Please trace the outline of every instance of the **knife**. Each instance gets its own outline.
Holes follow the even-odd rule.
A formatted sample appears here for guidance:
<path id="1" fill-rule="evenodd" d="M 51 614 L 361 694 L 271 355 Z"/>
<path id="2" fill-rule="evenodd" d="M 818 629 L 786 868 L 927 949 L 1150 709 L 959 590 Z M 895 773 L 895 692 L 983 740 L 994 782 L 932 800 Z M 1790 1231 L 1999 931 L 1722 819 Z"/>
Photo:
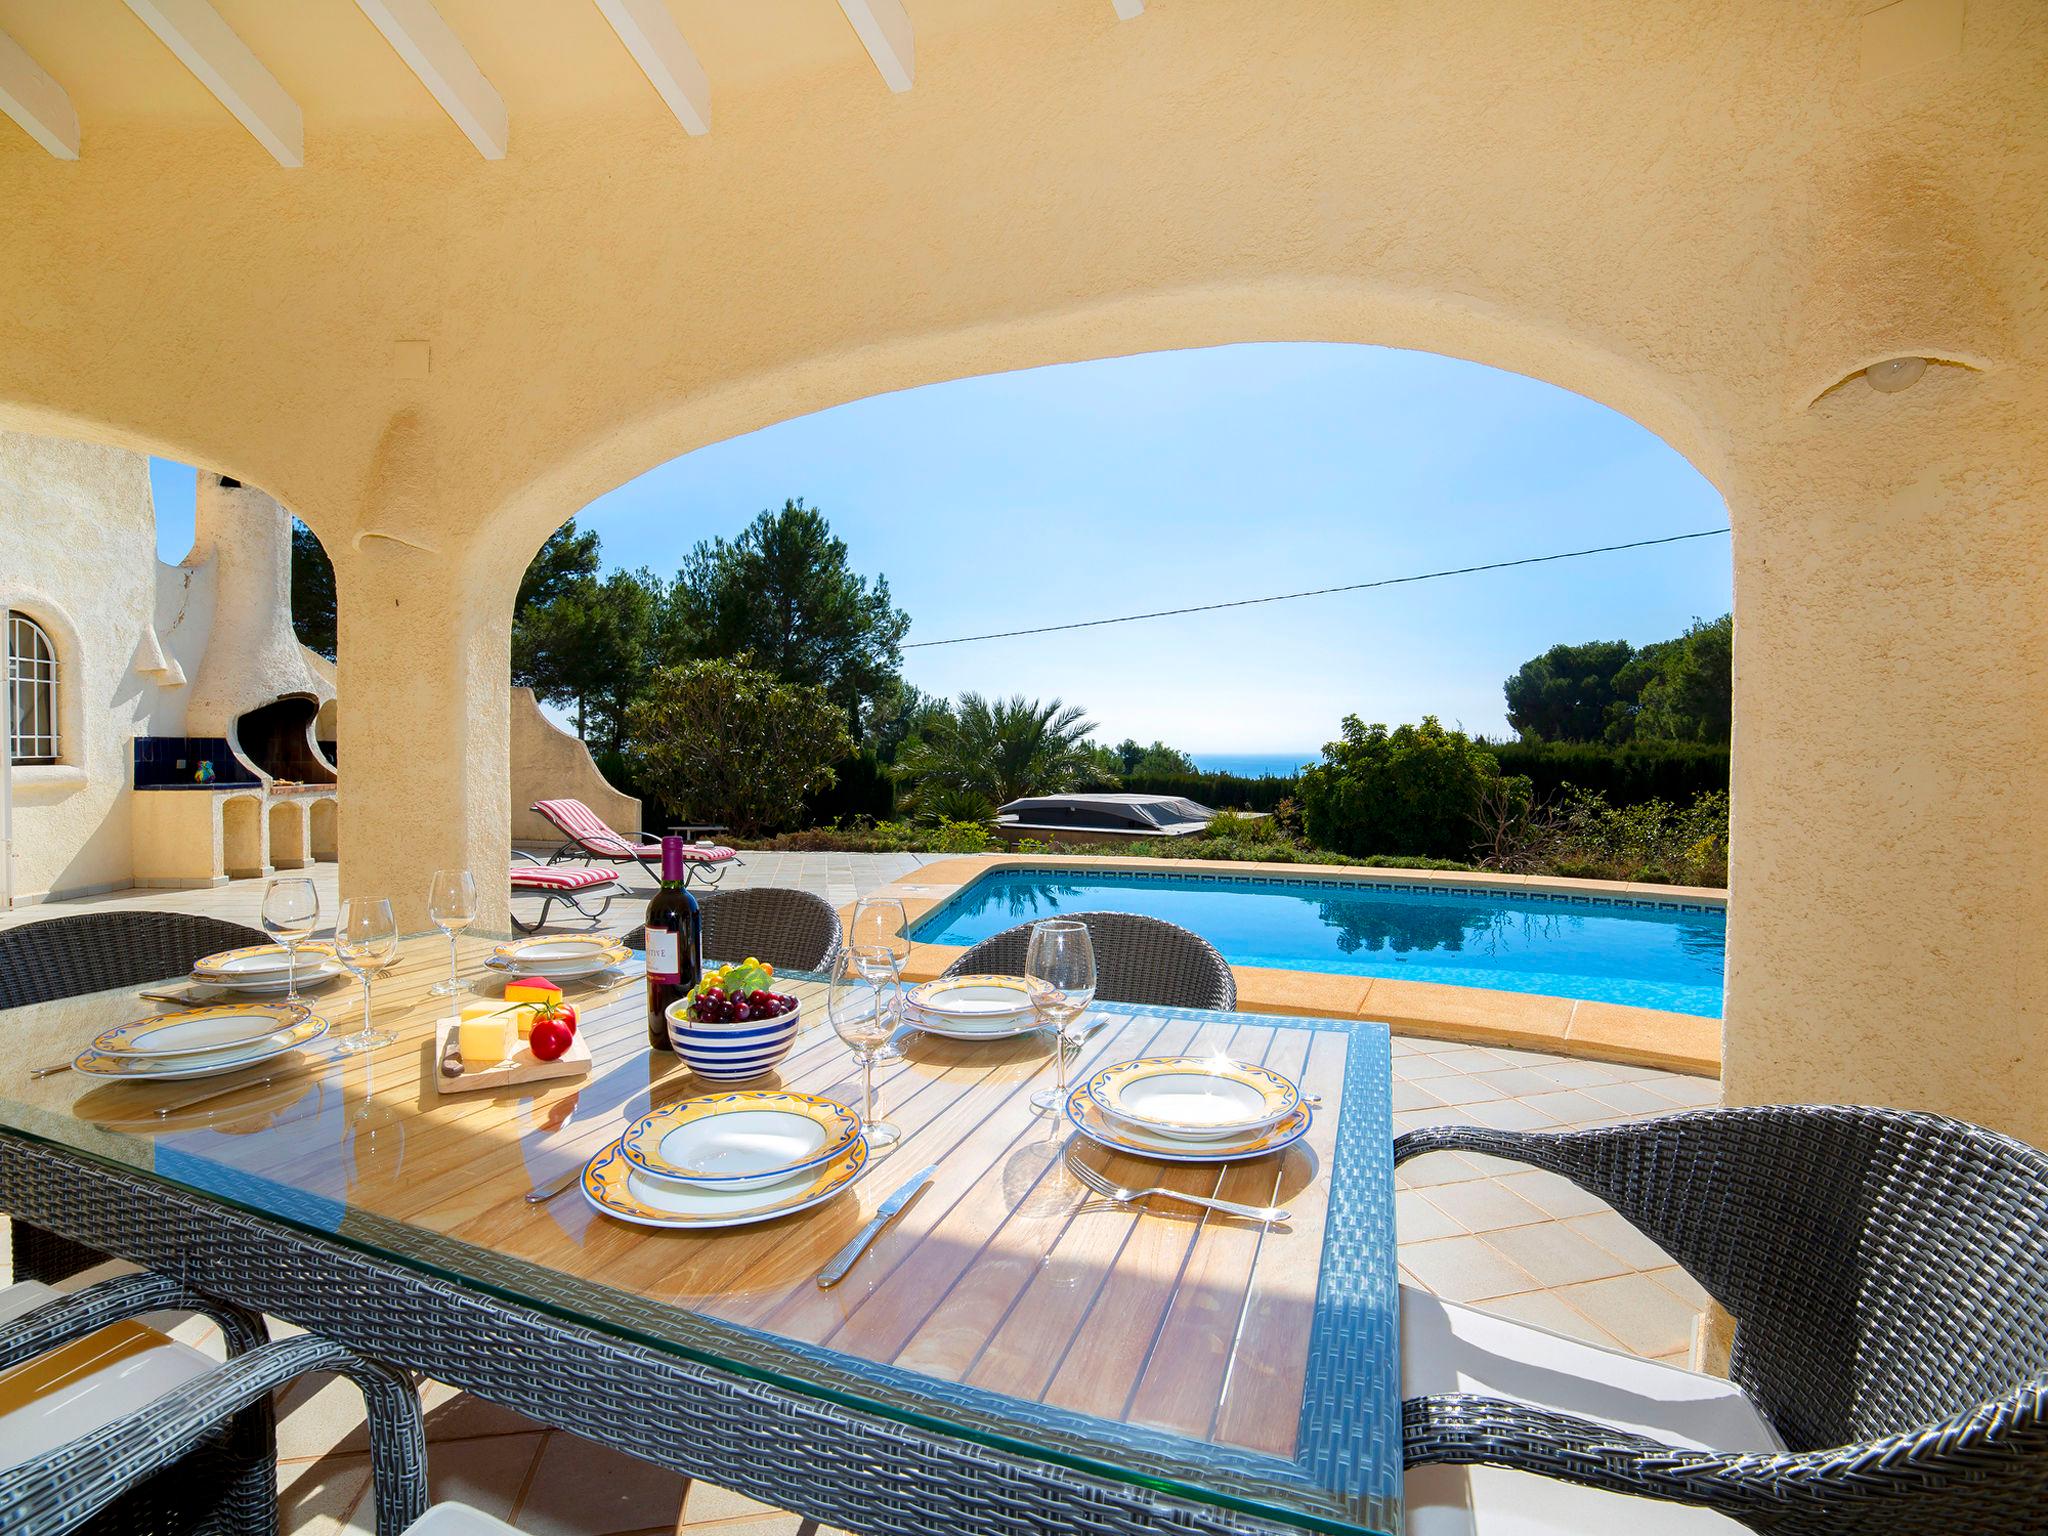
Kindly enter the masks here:
<path id="1" fill-rule="evenodd" d="M 931 1165 L 919 1172 L 884 1200 L 873 1217 L 856 1235 L 817 1275 L 817 1284 L 822 1288 L 829 1288 L 838 1283 L 891 1219 L 899 1213 L 936 1174 L 936 1165 Z"/>

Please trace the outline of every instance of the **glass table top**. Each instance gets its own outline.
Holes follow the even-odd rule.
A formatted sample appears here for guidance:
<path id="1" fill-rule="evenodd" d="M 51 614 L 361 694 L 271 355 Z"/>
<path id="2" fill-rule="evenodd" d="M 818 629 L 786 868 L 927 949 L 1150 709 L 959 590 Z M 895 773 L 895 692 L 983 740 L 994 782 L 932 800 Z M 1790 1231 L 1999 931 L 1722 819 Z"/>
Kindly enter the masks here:
<path id="1" fill-rule="evenodd" d="M 360 990 L 344 980 L 307 996 L 334 1031 L 311 1047 L 225 1076 L 162 1082 L 104 1081 L 71 1070 L 36 1079 L 30 1069 L 67 1059 L 103 1030 L 167 1007 L 122 990 L 0 1012 L 0 1129 L 101 1160 L 548 1313 L 847 1405 L 982 1443 L 1318 1530 L 1382 1532 L 1399 1522 L 1400 1448 L 1389 1043 L 1385 1027 L 1354 1021 L 1103 1005 L 1070 1070 L 1074 1085 L 1097 1067 L 1143 1055 L 1225 1055 L 1280 1071 L 1320 1098 L 1306 1135 L 1276 1155 L 1218 1165 L 1169 1164 L 1075 1142 L 1090 1165 L 1121 1186 L 1158 1185 L 1291 1212 L 1270 1228 L 1163 1200 L 1127 1206 L 1094 1195 L 1063 1162 L 1072 1126 L 1031 1116 L 1027 1098 L 1052 1080 L 1044 1036 L 978 1041 L 905 1035 L 902 1060 L 877 1069 L 880 1111 L 904 1136 L 830 1200 L 759 1225 L 684 1231 L 636 1227 L 597 1211 L 576 1187 L 541 1205 L 523 1197 L 585 1164 L 653 1106 L 725 1089 L 648 1050 L 642 981 L 566 985 L 593 1060 L 585 1076 L 444 1095 L 434 1070 L 435 1020 L 502 992 L 477 940 L 463 944 L 470 999 L 435 999 L 426 989 L 448 973 L 445 941 L 419 938 L 378 984 L 376 1022 L 395 1042 L 357 1055 L 333 1049 L 361 1020 Z M 821 984 L 785 976 L 806 1007 L 795 1045 L 773 1074 L 736 1087 L 783 1087 L 859 1105 L 858 1065 L 825 1022 Z M 938 1173 L 833 1289 L 815 1275 L 904 1180 L 929 1164 Z"/>

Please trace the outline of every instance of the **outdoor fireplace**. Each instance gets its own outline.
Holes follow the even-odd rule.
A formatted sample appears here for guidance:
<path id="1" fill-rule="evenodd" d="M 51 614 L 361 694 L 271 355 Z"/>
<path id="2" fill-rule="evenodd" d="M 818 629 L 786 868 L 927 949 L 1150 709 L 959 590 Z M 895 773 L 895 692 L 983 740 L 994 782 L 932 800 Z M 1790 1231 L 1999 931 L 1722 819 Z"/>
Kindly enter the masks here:
<path id="1" fill-rule="evenodd" d="M 320 703 L 313 695 L 290 695 L 270 701 L 238 716 L 234 722 L 232 740 L 238 755 L 260 774 L 275 782 L 290 784 L 335 784 L 337 776 L 313 746 L 312 729 Z"/>

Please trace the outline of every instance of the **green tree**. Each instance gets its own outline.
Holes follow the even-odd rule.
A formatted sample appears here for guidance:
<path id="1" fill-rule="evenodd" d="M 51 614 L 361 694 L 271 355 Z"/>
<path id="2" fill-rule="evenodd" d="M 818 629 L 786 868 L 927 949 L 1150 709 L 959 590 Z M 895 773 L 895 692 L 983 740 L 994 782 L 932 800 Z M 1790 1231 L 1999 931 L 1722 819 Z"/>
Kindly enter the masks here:
<path id="1" fill-rule="evenodd" d="M 1710 621 L 1695 621 L 1683 636 L 1656 648 L 1655 660 L 1636 697 L 1629 740 L 1727 742 L 1732 736 L 1732 614 Z"/>
<path id="2" fill-rule="evenodd" d="M 1617 640 L 1556 645 L 1522 665 L 1504 684 L 1508 722 L 1525 740 L 1598 741 L 1604 738 L 1615 703 L 1633 701 L 1633 693 L 1624 700 L 1616 682 L 1637 654 L 1629 642 Z"/>
<path id="3" fill-rule="evenodd" d="M 338 610 L 334 568 L 322 545 L 309 527 L 294 518 L 291 525 L 290 582 L 290 603 L 294 632 L 300 643 L 332 661 L 337 657 Z"/>
<path id="4" fill-rule="evenodd" d="M 1156 739 L 1149 747 L 1141 746 L 1134 738 L 1127 738 L 1114 749 L 1119 771 L 1124 776 L 1188 776 L 1199 771 L 1193 759 L 1187 754 Z"/>
<path id="5" fill-rule="evenodd" d="M 904 806 L 920 819 L 985 820 L 1003 803 L 1023 796 L 1063 791 L 1095 783 L 1097 771 L 1083 745 L 1094 724 L 1080 707 L 1015 697 L 992 701 L 972 692 L 963 694 L 951 710 L 932 717 L 924 731 L 904 744 L 897 756 L 898 779 L 907 786 Z"/>
<path id="6" fill-rule="evenodd" d="M 1477 816 L 1486 797 L 1503 794 L 1525 804 L 1529 787 L 1526 778 L 1503 779 L 1497 762 L 1482 744 L 1428 716 L 1418 725 L 1366 725 L 1351 714 L 1344 718 L 1342 739 L 1324 745 L 1322 761 L 1302 771 L 1299 790 L 1306 832 L 1315 846 L 1351 856 L 1391 855 L 1459 859 L 1469 856 L 1476 840 Z"/>
<path id="7" fill-rule="evenodd" d="M 601 539 L 595 531 L 579 531 L 573 518 L 546 540 L 525 571 L 515 601 L 515 623 L 529 608 L 551 602 L 579 584 L 596 577 L 600 567 Z"/>
<path id="8" fill-rule="evenodd" d="M 819 686 L 782 681 L 743 655 L 732 659 L 692 661 L 654 671 L 646 691 L 626 711 L 635 781 L 681 818 L 724 823 L 745 837 L 788 825 L 800 818 L 804 797 L 834 783 L 833 765 L 853 751 L 844 713 Z"/>
<path id="9" fill-rule="evenodd" d="M 762 511 L 737 538 L 700 542 L 687 557 L 671 592 L 672 629 L 687 654 L 703 658 L 751 654 L 757 664 L 789 682 L 816 685 L 845 710 L 856 733 L 866 731 L 875 700 L 891 691 L 901 665 L 900 646 L 910 618 L 893 604 L 886 576 L 869 581 L 851 569 L 846 543 L 833 535 L 823 513 L 795 499 L 778 511 Z"/>
<path id="10" fill-rule="evenodd" d="M 645 571 L 617 571 L 601 581 L 586 573 L 567 577 L 550 598 L 530 605 L 515 624 L 512 639 L 512 682 L 529 687 L 545 702 L 574 711 L 578 736 L 614 752 L 624 748 L 632 704 L 645 692 L 652 674 L 660 584 Z"/>

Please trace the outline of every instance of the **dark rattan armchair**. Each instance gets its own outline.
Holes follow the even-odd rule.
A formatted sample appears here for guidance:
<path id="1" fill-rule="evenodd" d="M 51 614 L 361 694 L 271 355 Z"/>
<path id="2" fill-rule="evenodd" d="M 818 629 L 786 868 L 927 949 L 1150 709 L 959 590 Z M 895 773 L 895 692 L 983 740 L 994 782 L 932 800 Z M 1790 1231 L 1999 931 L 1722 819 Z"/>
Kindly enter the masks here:
<path id="1" fill-rule="evenodd" d="M 1705 1110 L 1607 1129 L 1543 1134 L 1432 1126 L 1396 1138 L 1396 1163 L 1435 1150 L 1473 1151 L 1554 1171 L 1601 1198 L 1674 1257 L 1737 1322 L 1730 1376 L 1779 1435 L 1788 1453 L 1716 1453 L 1674 1448 L 1610 1426 L 1514 1402 L 1462 1394 L 1410 1398 L 1403 1411 L 1406 1463 L 1500 1466 L 1645 1498 L 1706 1506 L 1756 1530 L 1796 1536 L 2009 1536 L 2048 1529 L 2048 1155 L 1998 1134 L 1942 1117 L 1874 1108 L 1793 1106 Z"/>
<path id="2" fill-rule="evenodd" d="M 750 956 L 783 970 L 828 971 L 843 945 L 843 928 L 837 912 L 825 898 L 799 889 L 768 887 L 749 888 L 695 893 L 703 918 L 703 944 L 706 958 L 722 961 L 742 960 Z M 633 949 L 645 949 L 645 927 L 628 932 L 622 941 Z"/>
<path id="3" fill-rule="evenodd" d="M 146 911 L 118 911 L 71 915 L 27 923 L 0 933 L 0 1008 L 10 1008 L 183 976 L 197 960 L 209 954 L 268 941 L 262 931 L 204 916 Z M 98 1262 L 102 1255 L 26 1224 L 15 1223 L 11 1243 L 15 1277 L 55 1281 Z"/>
<path id="4" fill-rule="evenodd" d="M 260 930 L 204 916 L 146 911 L 116 911 L 51 918 L 0 931 L 0 1008 L 12 1008 L 121 987 L 134 986 L 186 974 L 196 960 L 212 953 L 269 941 Z"/>
<path id="5" fill-rule="evenodd" d="M 1156 918 L 1115 912 L 1057 913 L 1060 918 L 1087 924 L 1097 963 L 1099 1001 L 1229 1011 L 1236 1006 L 1236 984 L 1230 968 L 1213 946 L 1192 932 Z M 945 975 L 1020 974 L 1024 969 L 1032 923 L 1023 923 L 977 943 L 946 969 Z"/>
<path id="6" fill-rule="evenodd" d="M 366 1394 L 379 1536 L 395 1536 L 419 1517 L 426 1501 L 424 1432 L 411 1380 L 311 1335 L 270 1342 L 262 1318 L 190 1292 L 169 1277 L 145 1273 L 115 1278 L 43 1305 L 0 1327 L 0 1370 L 20 1365 L 116 1322 L 166 1308 L 204 1312 L 221 1324 L 228 1360 L 192 1376 L 138 1408 L 52 1450 L 0 1470 L 0 1529 L 23 1536 L 159 1536 L 259 1536 L 278 1528 L 272 1390 L 309 1371 L 336 1372 L 354 1379 Z"/>

